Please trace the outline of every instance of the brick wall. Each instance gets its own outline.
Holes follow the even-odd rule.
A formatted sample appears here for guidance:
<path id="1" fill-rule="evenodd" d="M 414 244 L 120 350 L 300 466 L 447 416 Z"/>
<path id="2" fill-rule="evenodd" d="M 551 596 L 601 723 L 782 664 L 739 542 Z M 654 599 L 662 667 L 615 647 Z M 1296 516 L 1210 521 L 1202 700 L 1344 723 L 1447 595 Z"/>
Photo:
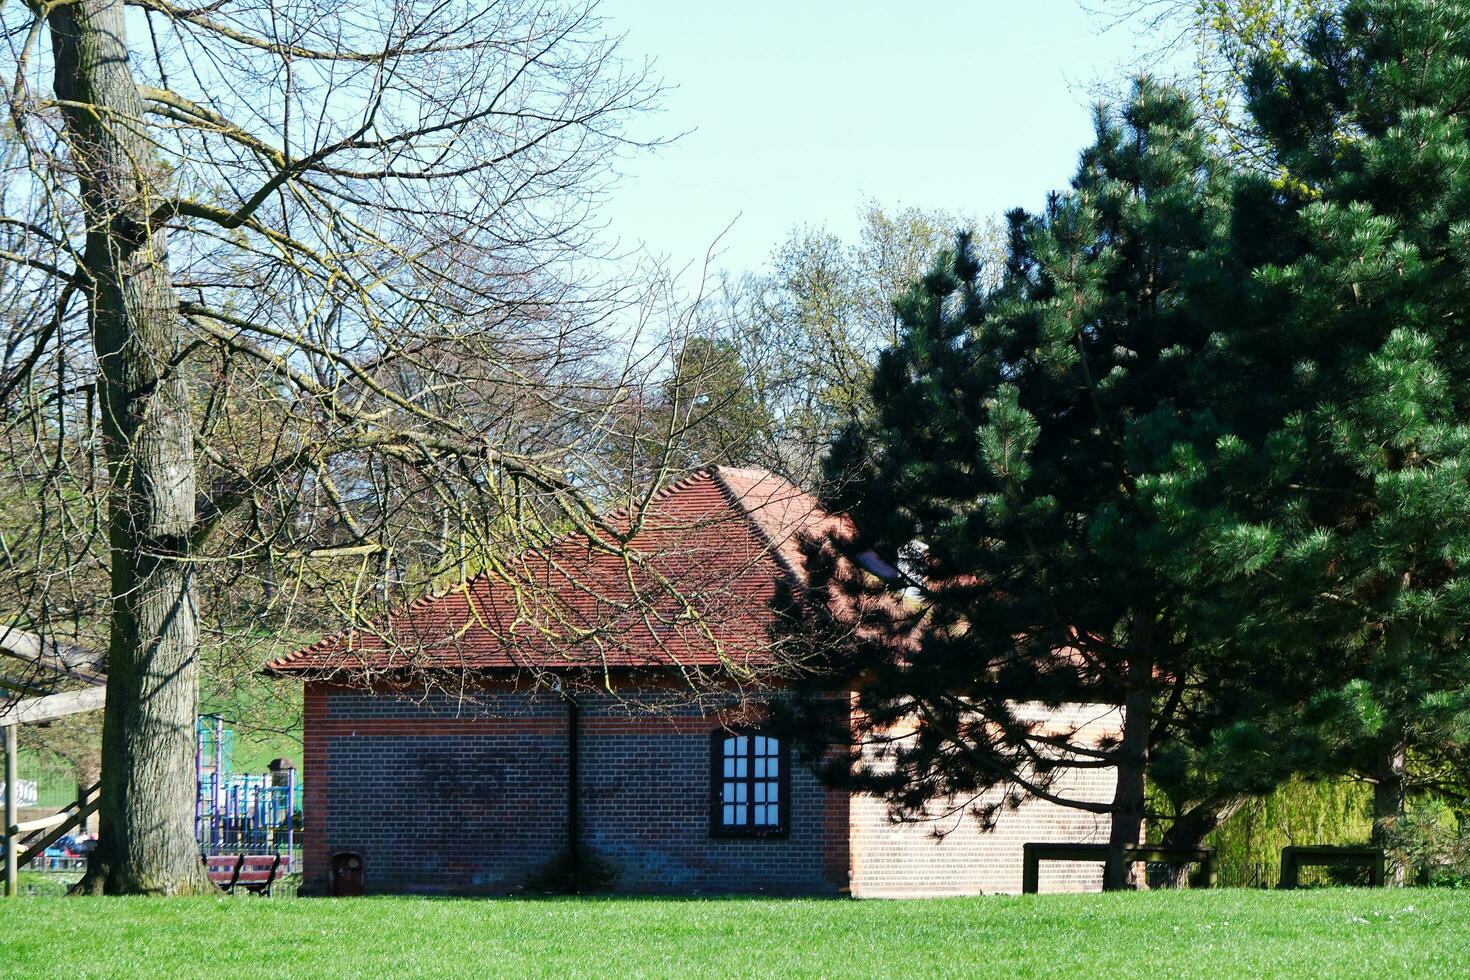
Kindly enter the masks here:
<path id="1" fill-rule="evenodd" d="M 1107 842 L 1108 817 L 1031 798 L 1014 811 L 1002 812 L 993 830 L 982 830 L 974 816 L 963 812 L 928 822 L 893 823 L 885 804 L 871 797 L 857 795 L 851 801 L 852 895 L 859 897 L 916 897 L 1020 892 L 1022 884 L 1022 846 L 1028 842 Z M 1044 861 L 1040 868 L 1040 891 L 1100 891 L 1102 880 L 1101 864 Z M 1116 775 L 1110 770 L 1075 770 L 1056 784 L 1059 795 L 1100 802 L 1112 800 Z M 1117 717 L 1115 709 L 1079 705 L 1046 714 L 1053 725 L 1086 725 L 1084 737 L 1094 739 L 1107 731 L 1116 731 Z"/>
<path id="2" fill-rule="evenodd" d="M 711 838 L 709 806 L 712 722 L 686 707 L 665 718 L 629 716 L 611 696 L 582 700 L 582 841 L 612 868 L 618 890 L 641 892 L 694 892 L 835 893 L 847 884 L 846 826 L 847 802 L 842 794 L 827 792 L 808 768 L 794 764 L 790 775 L 789 831 L 783 838 Z"/>
<path id="3" fill-rule="evenodd" d="M 304 884 L 308 892 L 326 892 L 330 855 L 344 850 L 363 857 L 365 883 L 369 891 L 492 893 L 517 888 L 563 853 L 567 782 L 565 708 L 553 699 L 529 700 L 511 693 L 486 694 L 472 708 L 444 695 L 415 699 L 311 683 L 306 692 Z"/>
<path id="4" fill-rule="evenodd" d="M 619 698 L 582 695 L 579 742 L 580 828 L 586 879 L 607 873 L 606 890 L 641 893 L 851 894 L 861 897 L 902 897 L 1020 891 L 1022 844 L 1028 841 L 1106 841 L 1107 818 L 1034 800 L 1002 816 L 996 829 L 983 833 L 967 814 L 934 824 L 893 824 L 878 800 L 829 792 L 801 765 L 791 767 L 789 834 L 763 839 L 712 838 L 709 830 L 710 732 L 721 723 L 689 706 L 664 706 L 656 713 L 630 713 Z M 567 707 L 554 694 L 531 698 L 513 691 L 480 691 L 470 703 L 442 695 L 414 698 L 387 691 L 375 693 L 312 682 L 305 687 L 305 894 L 327 893 L 330 855 L 343 850 L 363 855 L 367 891 L 490 894 L 518 892 L 565 858 L 567 841 Z M 1042 865 L 1041 890 L 1097 890 L 1102 882 L 1099 865 L 1048 863 Z M 1114 774 L 1105 770 L 1073 774 L 1059 791 L 1101 801 L 1112 799 Z M 1117 726 L 1107 709 L 1080 706 L 1053 716 L 1058 725 L 1089 719 L 1096 734 Z"/>
<path id="5" fill-rule="evenodd" d="M 305 892 L 326 893 L 330 855 L 343 850 L 362 854 L 368 892 L 499 893 L 519 891 L 566 855 L 567 840 L 567 705 L 552 694 L 534 698 L 511 691 L 481 692 L 471 705 L 443 695 L 413 698 L 312 683 L 306 689 Z M 579 740 L 580 824 L 584 875 L 608 874 L 610 890 L 649 893 L 836 893 L 847 884 L 847 799 L 822 788 L 808 769 L 791 769 L 789 834 L 770 839 L 712 839 L 709 831 L 710 733 L 720 722 L 689 707 L 666 707 L 657 714 L 631 713 L 612 696 L 582 696 Z"/>

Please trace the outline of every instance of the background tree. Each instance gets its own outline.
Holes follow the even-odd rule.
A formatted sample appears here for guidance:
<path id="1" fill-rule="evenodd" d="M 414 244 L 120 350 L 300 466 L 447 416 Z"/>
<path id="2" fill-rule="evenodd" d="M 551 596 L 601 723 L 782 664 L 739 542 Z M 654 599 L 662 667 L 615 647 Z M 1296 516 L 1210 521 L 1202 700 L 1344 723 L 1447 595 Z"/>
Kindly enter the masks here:
<path id="1" fill-rule="evenodd" d="M 721 337 L 691 336 L 678 351 L 669 376 L 663 385 L 664 407 L 670 418 L 665 430 L 672 429 L 674 438 L 657 444 L 657 456 L 664 457 L 663 445 L 676 446 L 669 462 L 688 468 L 715 463 L 746 465 L 758 459 L 761 447 L 770 438 L 771 416 L 752 385 L 752 377 L 734 343 Z"/>
<path id="2" fill-rule="evenodd" d="M 1131 29 L 1147 41 L 1141 42 L 1141 61 L 1151 71 L 1170 72 L 1180 86 L 1192 91 L 1203 121 L 1209 128 L 1218 148 L 1247 165 L 1268 166 L 1272 164 L 1261 143 L 1261 135 L 1244 103 L 1245 82 L 1253 64 L 1263 59 L 1280 66 L 1296 58 L 1315 19 L 1340 9 L 1342 0 L 1098 0 L 1087 5 L 1110 27 Z"/>
<path id="3" fill-rule="evenodd" d="M 630 139 L 624 125 L 657 94 L 643 67 L 622 63 L 590 7 L 531 2 L 366 4 L 343 9 L 273 3 L 184 9 L 159 0 L 76 0 L 5 7 L 13 131 L 0 164 L 3 308 L 11 323 L 1 384 L 8 483 L 25 503 L 8 507 L 4 591 L 15 621 L 105 638 L 110 672 L 103 730 L 101 837 L 83 888 L 113 892 L 183 893 L 207 888 L 192 835 L 194 720 L 201 638 L 215 613 L 244 613 L 256 587 L 278 633 L 336 606 L 355 622 L 390 596 L 514 547 L 551 525 L 595 526 L 590 481 L 574 482 L 580 454 L 604 438 L 596 422 L 637 384 L 637 359 L 605 343 L 606 319 L 632 298 L 591 273 L 599 256 L 587 219 Z M 201 611 L 199 597 L 227 593 L 235 604 Z"/>
<path id="4" fill-rule="evenodd" d="M 729 283 L 725 299 L 728 310 L 723 334 L 739 351 L 761 403 L 772 417 L 756 462 L 804 487 L 815 487 L 821 478 L 820 458 L 834 437 L 847 425 L 871 415 L 869 388 L 879 352 L 897 341 L 899 328 L 893 306 L 905 290 L 924 275 L 958 230 L 978 228 L 974 218 L 954 213 L 907 208 L 892 211 L 870 201 L 860 210 L 860 230 L 850 242 L 827 231 L 799 228 L 771 254 L 767 269 Z M 1003 231 L 993 222 L 975 233 L 975 248 L 994 259 L 1003 248 Z M 1001 266 L 999 259 L 985 264 L 986 276 Z"/>

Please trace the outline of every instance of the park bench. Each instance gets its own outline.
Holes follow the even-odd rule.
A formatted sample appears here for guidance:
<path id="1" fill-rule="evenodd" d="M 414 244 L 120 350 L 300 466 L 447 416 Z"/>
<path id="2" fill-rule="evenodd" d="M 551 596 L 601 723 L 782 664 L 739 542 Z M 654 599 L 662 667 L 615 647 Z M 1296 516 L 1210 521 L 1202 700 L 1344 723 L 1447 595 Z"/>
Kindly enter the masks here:
<path id="1" fill-rule="evenodd" d="M 232 893 L 236 887 L 243 887 L 253 894 L 270 896 L 273 884 L 280 877 L 282 861 L 281 855 L 215 855 L 204 857 L 208 877 L 227 893 Z"/>
<path id="2" fill-rule="evenodd" d="M 1041 861 L 1088 861 L 1105 863 L 1109 860 L 1110 846 L 1104 843 L 1025 843 L 1023 847 L 1023 893 L 1032 894 L 1039 892 L 1039 871 Z M 1200 863 L 1207 887 L 1214 887 L 1217 882 L 1215 850 L 1211 848 L 1186 848 L 1144 844 L 1124 846 L 1121 850 L 1124 863 L 1147 862 L 1175 864 Z"/>
<path id="3" fill-rule="evenodd" d="M 1292 845 L 1283 848 L 1281 854 L 1281 873 L 1279 888 L 1292 889 L 1299 886 L 1300 869 L 1305 866 L 1356 867 L 1368 869 L 1371 887 L 1382 887 L 1385 883 L 1385 855 L 1383 849 L 1364 846 L 1327 846 L 1323 845 L 1301 846 Z"/>

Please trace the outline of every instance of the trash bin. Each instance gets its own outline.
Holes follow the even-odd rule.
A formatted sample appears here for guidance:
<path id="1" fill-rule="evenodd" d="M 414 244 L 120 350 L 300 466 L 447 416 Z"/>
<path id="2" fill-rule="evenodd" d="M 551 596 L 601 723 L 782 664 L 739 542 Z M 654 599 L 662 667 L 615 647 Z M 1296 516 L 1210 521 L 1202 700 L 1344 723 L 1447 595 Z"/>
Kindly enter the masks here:
<path id="1" fill-rule="evenodd" d="M 331 877 L 330 894 L 335 897 L 360 896 L 364 894 L 363 862 L 360 855 L 354 852 L 338 852 L 331 857 Z"/>

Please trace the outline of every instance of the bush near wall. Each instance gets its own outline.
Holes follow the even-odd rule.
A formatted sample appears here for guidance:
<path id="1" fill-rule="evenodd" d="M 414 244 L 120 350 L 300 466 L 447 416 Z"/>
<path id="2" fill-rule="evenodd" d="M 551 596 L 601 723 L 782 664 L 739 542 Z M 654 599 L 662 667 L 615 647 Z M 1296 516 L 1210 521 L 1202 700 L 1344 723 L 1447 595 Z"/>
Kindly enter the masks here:
<path id="1" fill-rule="evenodd" d="M 1394 860 L 1409 869 L 1416 882 L 1437 887 L 1470 888 L 1470 815 L 1459 813 L 1440 800 L 1425 800 L 1411 806 L 1404 819 L 1389 833 L 1389 853 Z"/>

